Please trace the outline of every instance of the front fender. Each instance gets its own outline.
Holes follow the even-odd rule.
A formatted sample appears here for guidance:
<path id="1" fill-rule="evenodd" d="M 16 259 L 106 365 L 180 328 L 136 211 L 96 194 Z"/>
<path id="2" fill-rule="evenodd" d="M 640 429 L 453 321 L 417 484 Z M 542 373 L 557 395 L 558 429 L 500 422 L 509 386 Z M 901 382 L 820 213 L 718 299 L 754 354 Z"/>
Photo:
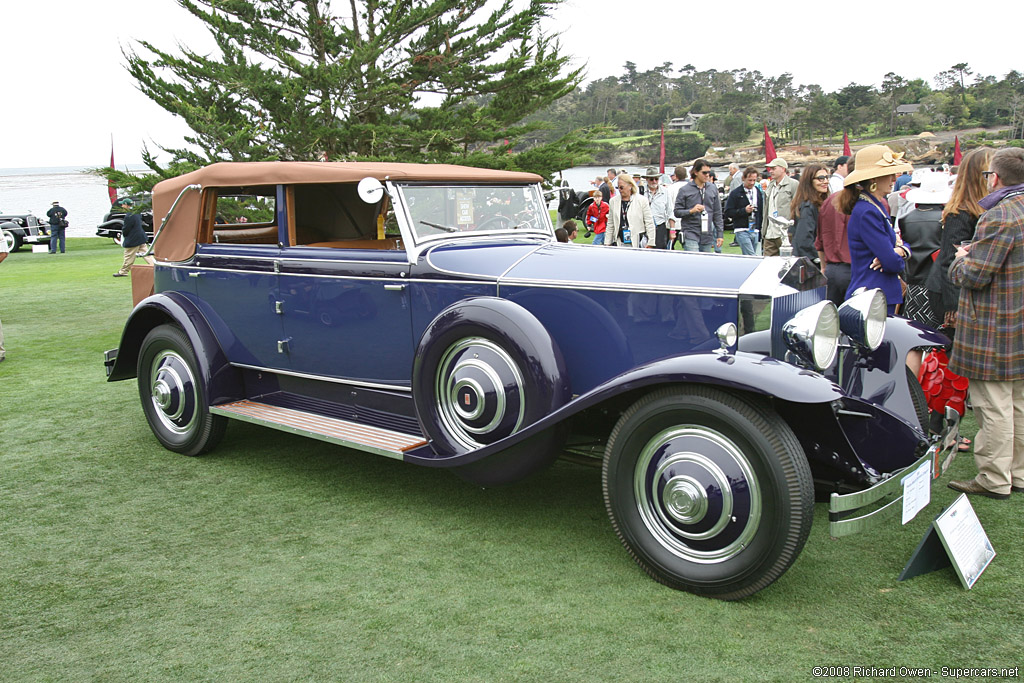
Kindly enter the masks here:
<path id="1" fill-rule="evenodd" d="M 495 454 L 585 410 L 627 392 L 669 384 L 712 384 L 729 389 L 760 394 L 793 403 L 814 404 L 827 403 L 842 398 L 843 394 L 838 386 L 820 374 L 785 363 L 774 358 L 740 352 L 735 354 L 695 353 L 654 361 L 616 376 L 573 400 L 532 425 L 486 447 L 454 456 L 438 456 L 428 446 L 405 453 L 405 460 L 423 465 L 445 467 L 468 464 Z"/>
<path id="2" fill-rule="evenodd" d="M 207 397 L 214 404 L 243 397 L 242 381 L 237 370 L 230 365 L 207 320 L 193 302 L 175 291 L 151 295 L 135 306 L 125 325 L 115 359 L 108 377 L 108 382 L 136 378 L 140 347 L 147 334 L 154 328 L 162 324 L 174 324 L 181 328 L 187 336 L 195 354 L 201 377 L 207 389 Z"/>

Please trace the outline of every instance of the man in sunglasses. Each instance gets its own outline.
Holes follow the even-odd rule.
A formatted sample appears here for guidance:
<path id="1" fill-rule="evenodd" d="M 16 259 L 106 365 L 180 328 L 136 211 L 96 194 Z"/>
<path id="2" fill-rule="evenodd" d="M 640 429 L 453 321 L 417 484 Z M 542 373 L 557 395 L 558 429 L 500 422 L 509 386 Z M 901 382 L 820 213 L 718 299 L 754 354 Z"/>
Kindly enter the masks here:
<path id="1" fill-rule="evenodd" d="M 721 248 L 724 236 L 724 227 L 721 203 L 717 186 L 710 181 L 712 173 L 710 165 L 705 159 L 697 159 L 690 171 L 691 182 L 679 188 L 674 207 L 674 215 L 679 221 L 678 229 L 683 237 L 683 250 L 688 251 L 714 252 L 716 248 Z"/>

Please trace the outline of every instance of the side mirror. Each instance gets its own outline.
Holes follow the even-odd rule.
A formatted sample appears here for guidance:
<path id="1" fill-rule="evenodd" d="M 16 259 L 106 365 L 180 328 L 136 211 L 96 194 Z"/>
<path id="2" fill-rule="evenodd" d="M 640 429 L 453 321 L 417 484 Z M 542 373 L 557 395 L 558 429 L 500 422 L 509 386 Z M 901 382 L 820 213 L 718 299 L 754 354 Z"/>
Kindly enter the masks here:
<path id="1" fill-rule="evenodd" d="M 360 199 L 368 204 L 376 204 L 381 200 L 386 191 L 384 186 L 377 178 L 371 177 L 365 177 L 357 184 L 357 193 Z"/>

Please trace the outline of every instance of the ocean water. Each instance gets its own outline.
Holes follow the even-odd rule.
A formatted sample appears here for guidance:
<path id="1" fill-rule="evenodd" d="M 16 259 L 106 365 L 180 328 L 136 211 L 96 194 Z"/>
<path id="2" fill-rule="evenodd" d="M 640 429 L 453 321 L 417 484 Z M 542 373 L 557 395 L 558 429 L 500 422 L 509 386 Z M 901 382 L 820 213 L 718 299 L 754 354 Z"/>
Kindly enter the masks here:
<path id="1" fill-rule="evenodd" d="M 0 169 L 0 213 L 32 213 L 43 219 L 53 201 L 58 201 L 68 212 L 69 227 L 66 235 L 70 237 L 91 237 L 109 209 L 109 201 L 105 179 L 87 173 L 86 169 L 71 167 L 50 168 L 14 168 Z M 607 166 L 587 166 L 565 169 L 560 175 L 577 191 L 587 191 L 597 188 L 591 182 L 598 176 L 604 176 Z M 624 167 L 630 172 L 644 172 L 644 167 Z M 144 169 L 128 167 L 132 172 Z M 553 200 L 552 207 L 557 206 L 557 200 Z"/>
<path id="2" fill-rule="evenodd" d="M 84 237 L 95 236 L 96 227 L 109 210 L 110 204 L 105 179 L 85 173 L 84 169 L 69 167 L 53 168 L 22 168 L 0 169 L 0 213 L 32 213 L 43 220 L 53 201 L 58 201 L 68 212 L 69 226 L 66 232 L 68 237 Z"/>

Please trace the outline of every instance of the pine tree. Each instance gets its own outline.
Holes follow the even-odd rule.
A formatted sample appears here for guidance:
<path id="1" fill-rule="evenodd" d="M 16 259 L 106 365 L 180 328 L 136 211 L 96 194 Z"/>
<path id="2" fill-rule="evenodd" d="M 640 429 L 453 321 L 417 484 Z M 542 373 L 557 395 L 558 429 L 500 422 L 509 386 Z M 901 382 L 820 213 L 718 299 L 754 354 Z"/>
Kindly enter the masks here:
<path id="1" fill-rule="evenodd" d="M 177 54 L 140 39 L 142 51 L 126 50 L 127 67 L 141 91 L 168 111 L 183 118 L 194 134 L 185 138 L 191 148 L 167 149 L 177 162 L 197 166 L 219 160 L 369 160 L 459 163 L 537 171 L 547 175 L 585 156 L 585 135 L 576 134 L 517 155 L 520 142 L 544 124 L 523 122 L 526 117 L 572 91 L 580 81 L 580 70 L 569 70 L 557 40 L 540 32 L 539 24 L 562 0 L 531 0 L 519 11 L 507 0 L 496 6 L 483 0 L 348 0 L 345 16 L 334 15 L 328 0 L 178 0 L 180 5 L 208 26 L 218 50 L 208 56 L 181 45 Z"/>

